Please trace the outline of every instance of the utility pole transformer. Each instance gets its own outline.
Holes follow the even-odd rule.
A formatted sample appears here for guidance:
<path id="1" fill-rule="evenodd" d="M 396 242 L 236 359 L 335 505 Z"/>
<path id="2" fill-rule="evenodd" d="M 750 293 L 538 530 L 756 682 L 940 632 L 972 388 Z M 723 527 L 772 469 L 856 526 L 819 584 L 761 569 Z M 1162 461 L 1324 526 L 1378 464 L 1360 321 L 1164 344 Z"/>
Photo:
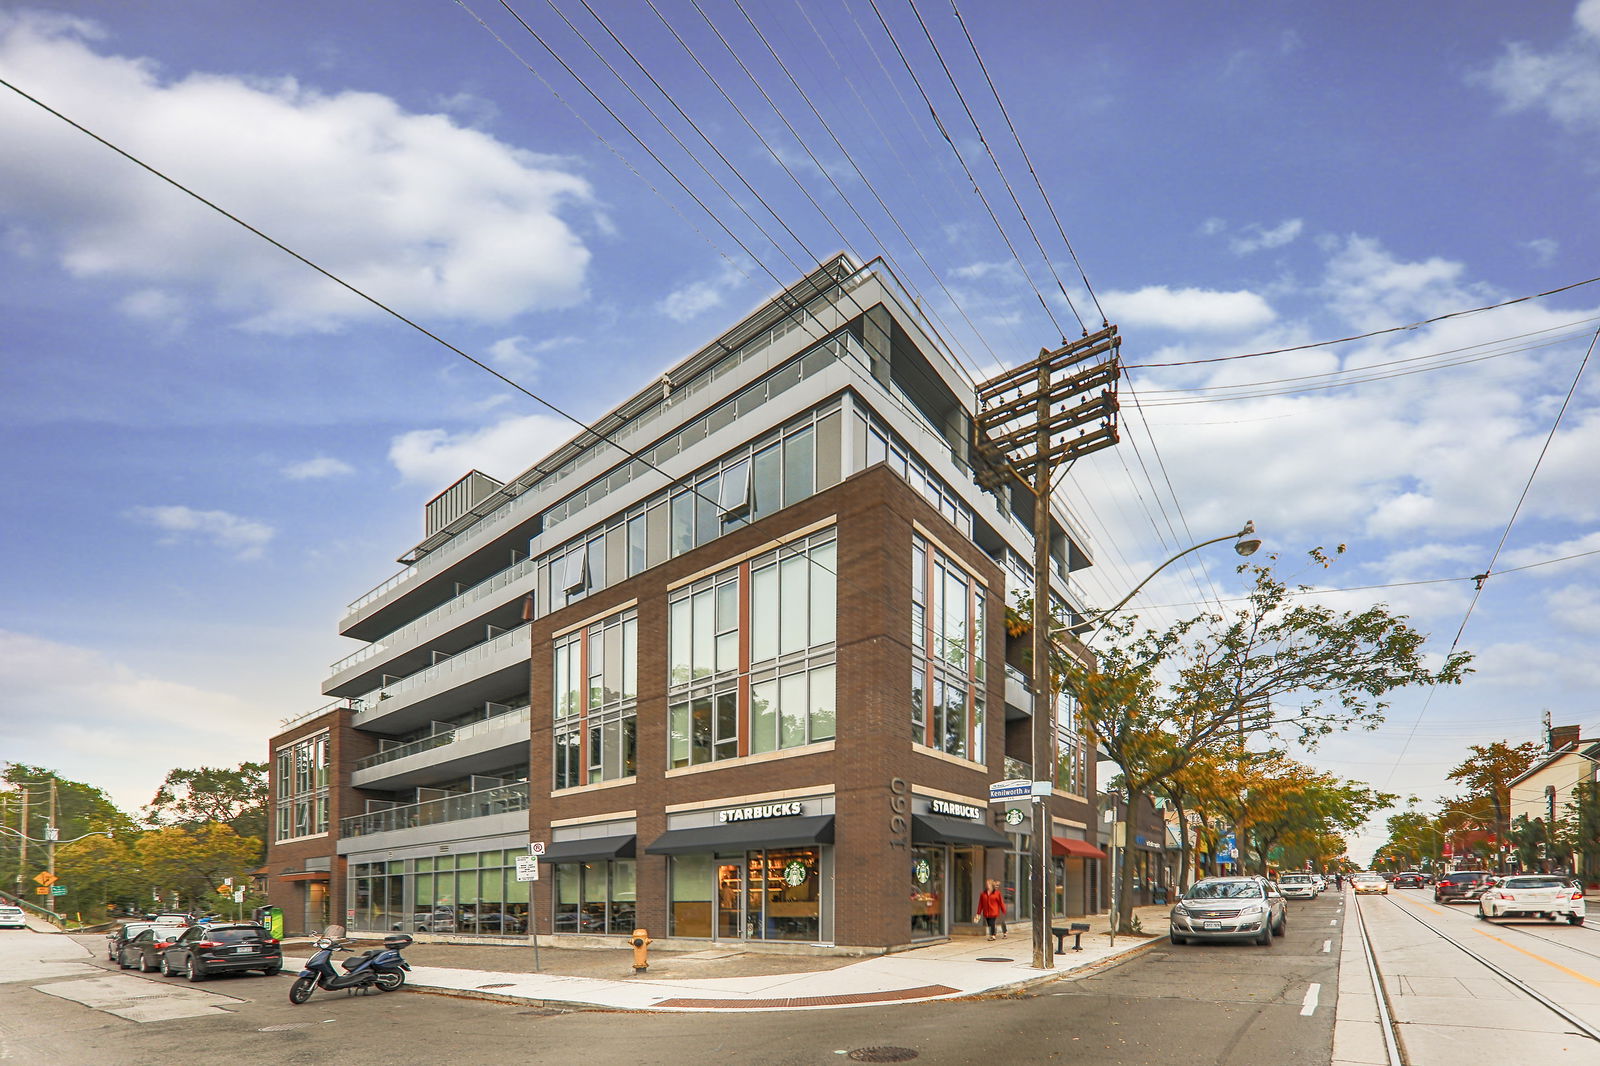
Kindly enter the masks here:
<path id="1" fill-rule="evenodd" d="M 1043 349 L 1037 358 L 977 386 L 978 413 L 974 421 L 974 447 L 979 485 L 993 490 L 1018 480 L 1033 493 L 1032 729 L 1031 734 L 1033 778 L 1055 780 L 1055 704 L 1050 675 L 1050 552 L 1052 537 L 1050 506 L 1052 475 L 1058 466 L 1118 442 L 1116 383 L 1120 377 L 1118 329 L 1111 325 L 1053 350 Z M 1050 796 L 1036 801 L 1032 845 L 1033 966 L 1040 969 L 1054 968 L 1049 944 L 1052 896 L 1051 840 L 1053 827 Z"/>

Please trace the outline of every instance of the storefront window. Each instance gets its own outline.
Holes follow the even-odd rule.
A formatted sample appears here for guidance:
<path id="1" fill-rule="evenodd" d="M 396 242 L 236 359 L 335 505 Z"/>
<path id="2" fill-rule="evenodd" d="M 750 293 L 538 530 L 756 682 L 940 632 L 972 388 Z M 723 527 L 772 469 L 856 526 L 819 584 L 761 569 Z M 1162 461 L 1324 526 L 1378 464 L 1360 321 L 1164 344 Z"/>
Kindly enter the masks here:
<path id="1" fill-rule="evenodd" d="M 911 938 L 916 939 L 945 936 L 947 932 L 945 918 L 946 848 L 938 846 L 919 846 L 911 848 L 910 885 Z"/>
<path id="2" fill-rule="evenodd" d="M 671 902 L 670 929 L 672 936 L 706 938 L 712 937 L 712 921 L 714 882 L 714 858 L 709 855 L 677 855 L 671 857 L 669 870 Z"/>
<path id="3" fill-rule="evenodd" d="M 555 932 L 626 935 L 634 928 L 637 917 L 636 863 L 633 859 L 602 862 L 555 864 L 553 912 Z"/>
<path id="4" fill-rule="evenodd" d="M 762 930 L 765 939 L 806 941 L 817 941 L 820 937 L 820 878 L 818 868 L 818 853 L 816 849 L 784 849 L 765 852 L 764 868 L 760 859 L 752 858 L 751 871 L 764 869 L 764 920 Z"/>

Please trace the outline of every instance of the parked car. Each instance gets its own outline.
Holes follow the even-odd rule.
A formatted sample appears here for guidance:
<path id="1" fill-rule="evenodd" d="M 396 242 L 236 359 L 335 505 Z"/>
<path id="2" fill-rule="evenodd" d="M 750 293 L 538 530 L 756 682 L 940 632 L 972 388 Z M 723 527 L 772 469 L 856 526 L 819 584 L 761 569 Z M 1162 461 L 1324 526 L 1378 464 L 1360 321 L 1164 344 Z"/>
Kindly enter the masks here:
<path id="1" fill-rule="evenodd" d="M 1389 894 L 1389 882 L 1379 875 L 1371 873 L 1357 873 L 1351 879 L 1352 886 L 1355 894 Z"/>
<path id="2" fill-rule="evenodd" d="M 183 930 L 180 936 L 161 953 L 161 973 L 166 976 L 187 976 L 190 981 L 197 982 L 217 973 L 259 970 L 266 976 L 276 975 L 282 968 L 281 944 L 263 926 L 255 923 L 213 923 L 206 926 L 192 926 Z"/>
<path id="3" fill-rule="evenodd" d="M 174 943 L 184 932 L 183 927 L 169 926 L 149 926 L 116 947 L 116 961 L 120 969 L 138 969 L 144 972 L 154 972 L 159 969 L 164 951 Z"/>
<path id="4" fill-rule="evenodd" d="M 1435 902 L 1447 904 L 1459 901 L 1471 902 L 1476 900 L 1493 879 L 1487 871 L 1463 870 L 1443 874 L 1434 885 L 1433 896 Z"/>
<path id="5" fill-rule="evenodd" d="M 25 914 L 22 908 L 10 905 L 0 905 L 0 928 L 16 928 L 26 930 L 28 927 Z"/>
<path id="6" fill-rule="evenodd" d="M 195 916 L 187 912 L 159 912 L 146 919 L 157 924 L 183 926 L 194 924 Z"/>
<path id="7" fill-rule="evenodd" d="M 1288 873 L 1280 876 L 1278 883 L 1279 890 L 1286 899 L 1316 899 L 1320 891 L 1316 877 L 1310 874 L 1298 873 Z"/>
<path id="8" fill-rule="evenodd" d="M 170 933 L 169 940 L 175 940 L 186 926 L 169 923 L 146 920 L 125 923 L 119 928 L 107 934 L 108 945 L 107 954 L 108 961 L 116 962 L 121 947 L 144 931 L 152 929 L 160 929 Z"/>
<path id="9" fill-rule="evenodd" d="M 1415 871 L 1405 871 L 1394 874 L 1389 883 L 1395 888 L 1414 888 L 1421 889 L 1425 883 L 1425 877 L 1422 873 Z"/>
<path id="10" fill-rule="evenodd" d="M 1564 919 L 1574 925 L 1582 925 L 1587 914 L 1582 888 L 1575 888 L 1569 879 L 1553 875 L 1516 875 L 1503 878 L 1483 892 L 1479 899 L 1478 916 L 1483 919 L 1527 917 L 1554 921 Z"/>
<path id="11" fill-rule="evenodd" d="M 1281 935 L 1287 928 L 1287 910 L 1283 897 L 1274 885 L 1260 877 L 1212 877 L 1196 882 L 1173 907 L 1170 915 L 1172 943 L 1181 945 L 1193 940 L 1253 939 L 1262 946 L 1270 945 L 1274 934 Z"/>

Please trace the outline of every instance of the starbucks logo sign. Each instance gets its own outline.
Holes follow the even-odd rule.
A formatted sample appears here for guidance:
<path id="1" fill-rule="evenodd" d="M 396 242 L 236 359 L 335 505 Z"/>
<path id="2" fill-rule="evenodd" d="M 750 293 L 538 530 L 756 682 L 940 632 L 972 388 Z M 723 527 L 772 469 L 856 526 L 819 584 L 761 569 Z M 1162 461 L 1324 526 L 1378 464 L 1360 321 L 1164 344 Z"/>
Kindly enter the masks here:
<path id="1" fill-rule="evenodd" d="M 1023 821 L 1025 816 L 1021 809 L 1012 807 L 1006 810 L 1004 817 L 1005 823 L 1010 826 L 1020 825 Z"/>
<path id="2" fill-rule="evenodd" d="M 789 887 L 798 887 L 806 881 L 808 874 L 807 868 L 802 861 L 797 859 L 789 861 L 785 866 L 783 873 L 783 880 Z"/>
<path id="3" fill-rule="evenodd" d="M 932 870 L 929 861 L 925 859 L 919 858 L 914 861 L 913 866 L 913 874 L 915 881 L 919 884 L 927 884 L 931 877 Z"/>

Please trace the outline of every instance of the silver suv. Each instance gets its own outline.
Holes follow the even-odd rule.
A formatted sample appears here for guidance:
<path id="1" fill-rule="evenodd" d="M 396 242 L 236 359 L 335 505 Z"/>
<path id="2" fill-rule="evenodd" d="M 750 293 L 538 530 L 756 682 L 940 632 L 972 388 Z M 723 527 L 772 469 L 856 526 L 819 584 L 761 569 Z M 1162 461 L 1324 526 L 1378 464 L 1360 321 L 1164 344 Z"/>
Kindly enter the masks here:
<path id="1" fill-rule="evenodd" d="M 1196 882 L 1171 909 L 1171 943 L 1182 945 L 1191 940 L 1233 940 L 1250 939 L 1263 946 L 1270 946 L 1274 934 L 1281 935 L 1286 931 L 1287 911 L 1283 896 L 1268 880 L 1256 877 L 1212 877 Z"/>
<path id="2" fill-rule="evenodd" d="M 1281 894 L 1287 899 L 1316 899 L 1320 891 L 1320 887 L 1314 875 L 1303 873 L 1280 874 L 1278 885 Z"/>

